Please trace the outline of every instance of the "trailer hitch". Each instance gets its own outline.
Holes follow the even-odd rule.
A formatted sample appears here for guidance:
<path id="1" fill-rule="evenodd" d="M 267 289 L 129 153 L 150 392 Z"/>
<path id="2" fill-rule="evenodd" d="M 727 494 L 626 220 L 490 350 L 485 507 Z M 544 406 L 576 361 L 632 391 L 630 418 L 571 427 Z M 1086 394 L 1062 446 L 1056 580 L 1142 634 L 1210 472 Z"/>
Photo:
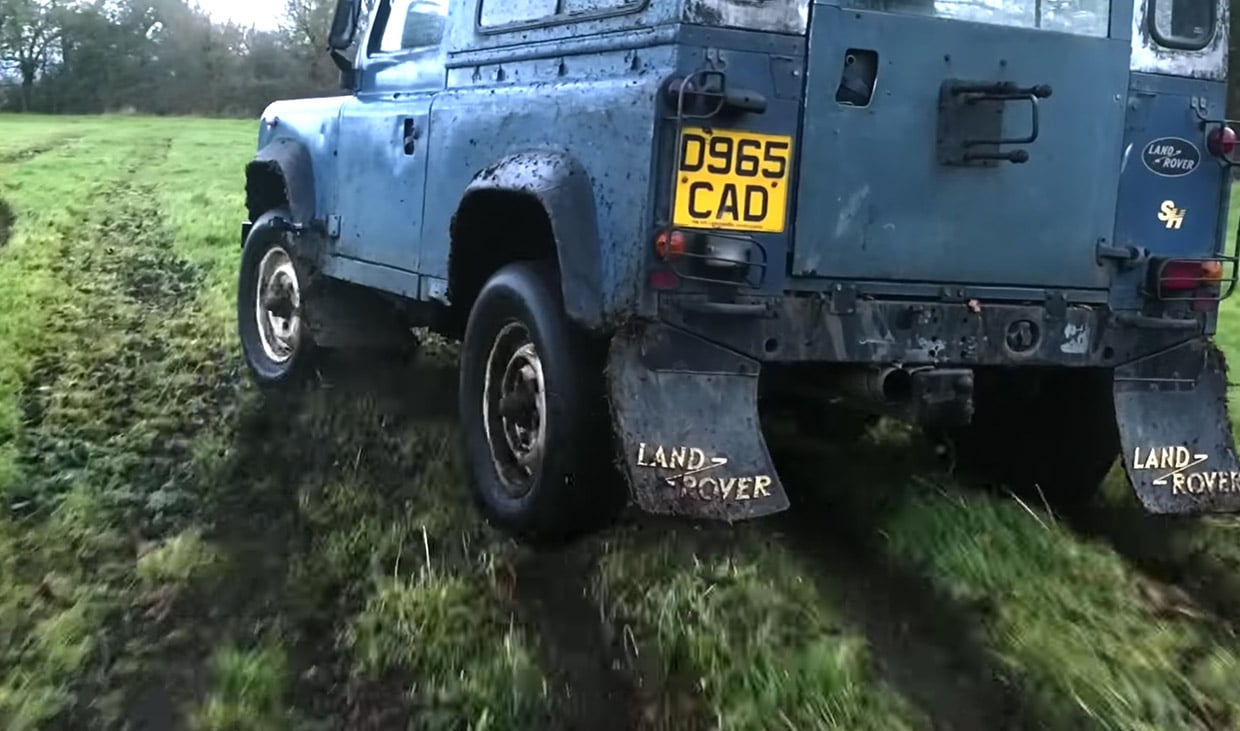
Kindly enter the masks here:
<path id="1" fill-rule="evenodd" d="M 1002 145 L 1032 144 L 1039 136 L 1039 100 L 1051 97 L 1052 89 L 1046 83 L 1022 88 L 1011 82 L 978 82 L 949 79 L 940 84 L 937 133 L 937 153 L 940 164 L 954 166 L 994 166 L 1000 162 L 1023 163 L 1029 160 L 1029 152 L 1024 149 L 1002 151 Z M 1004 117 L 1008 102 L 1029 101 L 1031 111 L 1030 133 L 1022 137 L 1003 137 Z"/>

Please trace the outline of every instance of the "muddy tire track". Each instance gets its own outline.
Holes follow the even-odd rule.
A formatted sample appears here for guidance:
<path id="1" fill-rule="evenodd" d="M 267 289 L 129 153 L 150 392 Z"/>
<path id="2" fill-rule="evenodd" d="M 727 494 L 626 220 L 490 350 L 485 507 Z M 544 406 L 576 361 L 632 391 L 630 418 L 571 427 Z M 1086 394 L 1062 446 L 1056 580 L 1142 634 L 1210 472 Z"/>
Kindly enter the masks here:
<path id="1" fill-rule="evenodd" d="M 52 509 L 71 484 L 65 474 L 90 484 L 100 528 L 123 535 L 136 555 L 144 544 L 192 523 L 195 487 L 194 440 L 198 430 L 226 413 L 236 381 L 228 373 L 226 354 L 209 346 L 193 354 L 199 370 L 191 374 L 177 345 L 199 341 L 194 305 L 204 274 L 172 251 L 172 234 L 162 226 L 155 186 L 141 180 L 141 169 L 162 159 L 171 143 L 167 138 L 150 146 L 95 195 L 106 202 L 80 239 L 66 240 L 54 268 L 72 295 L 49 312 L 50 351 L 35 355 L 35 368 L 22 396 L 24 426 L 17 441 L 31 513 Z M 180 729 L 179 708 L 203 689 L 213 622 L 183 622 L 186 607 L 211 604 L 214 597 L 194 586 L 175 602 L 117 585 L 117 599 L 125 599 L 102 636 L 103 651 L 62 724 L 70 729 L 102 726 L 98 700 L 108 697 L 132 728 Z M 118 571 L 126 556 L 96 557 L 102 581 L 128 583 Z M 135 274 L 162 282 L 159 288 L 145 289 L 131 281 Z M 179 333 L 180 342 L 167 342 L 169 330 Z M 209 611 L 193 613 L 205 620 Z"/>
<path id="2" fill-rule="evenodd" d="M 512 551 L 512 574 L 498 599 L 512 608 L 517 623 L 532 636 L 540 667 L 550 684 L 552 719 L 547 731 L 589 730 L 606 731 L 635 728 L 635 703 L 627 675 L 617 669 L 619 661 L 606 636 L 601 615 L 588 594 L 597 556 L 597 542 L 583 541 L 560 550 L 528 550 L 509 546 L 495 550 Z M 436 427 L 451 433 L 452 448 L 456 448 L 458 371 L 455 357 L 439 354 L 407 356 L 396 355 L 377 360 L 370 354 L 340 352 L 319 369 L 319 382 L 313 386 L 328 403 L 372 404 L 375 418 L 390 435 Z M 393 700 L 401 695 L 399 678 L 349 688 L 346 694 L 356 702 L 334 708 L 333 715 L 349 719 L 350 728 L 389 728 L 416 718 L 414 711 Z M 368 465 L 368 484 L 391 484 L 394 502 L 419 467 L 397 457 L 361 459 Z M 326 671 L 318 683 L 320 689 L 348 685 L 347 657 L 324 657 L 315 665 Z M 469 508 L 459 528 L 483 539 L 483 520 Z M 323 444 L 340 431 L 321 424 L 310 428 L 304 438 Z M 378 449 L 392 455 L 396 450 L 384 449 L 381 434 L 357 439 L 357 449 Z M 350 463 L 354 456 L 349 447 L 329 461 Z M 317 477 L 306 476 L 312 483 L 333 470 L 324 460 Z M 466 504 L 466 486 L 458 484 L 450 486 Z M 347 615 L 359 608 L 337 609 L 335 616 Z M 308 685 L 302 697 L 314 696 Z M 265 461 L 269 465 L 283 461 L 279 458 Z M 443 546 L 431 551 L 441 555 Z"/>
<path id="3" fill-rule="evenodd" d="M 0 164 L 10 164 L 26 162 L 47 153 L 72 145 L 82 138 L 71 136 L 53 139 L 28 147 L 0 153 Z"/>
<path id="4" fill-rule="evenodd" d="M 203 274 L 171 252 L 171 236 L 159 226 L 153 191 L 126 180 L 101 193 L 111 202 L 85 245 L 65 245 L 55 268 L 68 287 L 89 300 L 86 312 L 78 301 L 57 302 L 47 319 L 53 351 L 36 354 L 35 369 L 21 399 L 26 422 L 17 442 L 30 501 L 49 503 L 68 487 L 61 476 L 84 471 L 102 484 L 136 486 L 111 506 L 129 516 L 137 533 L 160 532 L 166 527 L 144 513 L 142 490 L 157 491 L 169 484 L 185 484 L 190 479 L 191 441 L 196 427 L 225 406 L 230 390 L 230 380 L 203 373 L 192 382 L 176 384 L 185 400 L 181 413 L 168 415 L 142 397 L 167 393 L 171 385 L 159 381 L 174 367 L 161 336 L 171 321 L 192 330 L 194 317 L 190 309 Z M 171 302 L 127 284 L 126 278 L 137 268 L 177 291 Z M 88 408 L 94 421 L 74 418 Z M 99 343 L 109 337 L 116 346 L 114 350 Z M 150 439 L 134 433 L 153 428 Z M 209 363 L 220 354 L 202 353 Z"/>
<path id="5" fill-rule="evenodd" d="M 622 660 L 606 637 L 598 606 L 588 598 L 599 546 L 594 542 L 582 542 L 558 551 L 527 552 L 518 559 L 515 592 L 519 620 L 537 634 L 543 669 L 554 685 L 553 699 L 557 712 L 557 729 L 563 731 L 621 731 L 637 728 L 637 701 L 632 679 L 620 670 Z"/>
<path id="6" fill-rule="evenodd" d="M 0 198 L 0 249 L 7 244 L 12 233 L 13 227 L 16 221 L 16 216 L 12 208 L 4 199 Z"/>
<path id="7" fill-rule="evenodd" d="M 1190 616 L 1203 623 L 1217 635 L 1234 637 L 1240 629 L 1240 565 L 1223 560 L 1209 550 L 1209 545 L 1200 543 L 1201 537 L 1197 531 L 1203 518 L 1148 514 L 1131 498 L 1120 504 L 1092 504 L 1058 516 L 1076 533 L 1086 539 L 1100 540 L 1109 545 L 1135 569 L 1151 580 L 1145 589 L 1152 604 L 1161 611 L 1182 616 Z"/>
<path id="8" fill-rule="evenodd" d="M 964 606 L 937 591 L 927 579 L 882 559 L 882 503 L 872 492 L 926 467 L 907 447 L 852 445 L 846 456 L 807 451 L 802 445 L 771 440 L 772 451 L 795 507 L 771 522 L 790 546 L 806 559 L 806 565 L 822 568 L 815 580 L 843 617 L 866 637 L 880 675 L 929 717 L 935 729 L 990 731 L 1036 728 L 1037 724 L 1027 718 L 1022 696 L 988 651 L 980 630 L 986 607 Z M 825 479 L 832 481 L 828 493 L 817 486 Z"/>

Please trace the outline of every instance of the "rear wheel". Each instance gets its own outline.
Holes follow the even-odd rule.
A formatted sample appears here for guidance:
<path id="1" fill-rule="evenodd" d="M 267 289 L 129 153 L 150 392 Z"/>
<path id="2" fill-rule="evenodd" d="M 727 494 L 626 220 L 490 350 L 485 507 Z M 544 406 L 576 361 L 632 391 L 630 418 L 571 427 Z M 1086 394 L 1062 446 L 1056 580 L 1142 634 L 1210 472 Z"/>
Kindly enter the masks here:
<path id="1" fill-rule="evenodd" d="M 879 416 L 845 407 L 823 406 L 811 407 L 796 410 L 795 417 L 798 430 L 805 435 L 835 443 L 850 443 L 860 440 L 878 421 Z"/>
<path id="2" fill-rule="evenodd" d="M 956 467 L 965 478 L 1003 485 L 1022 495 L 1064 507 L 1081 506 L 1094 498 L 1118 455 L 1119 439 L 1114 417 L 1109 372 L 1090 369 L 1059 369 L 1030 373 L 977 372 L 976 410 L 971 424 L 947 433 Z"/>
<path id="3" fill-rule="evenodd" d="M 611 464 L 611 433 L 603 391 L 601 348 L 574 327 L 563 311 L 555 269 L 550 263 L 519 262 L 503 267 L 486 282 L 470 313 L 462 346 L 459 400 L 462 436 L 474 501 L 491 524 L 524 540 L 537 543 L 563 541 L 607 524 L 623 504 L 623 493 Z"/>

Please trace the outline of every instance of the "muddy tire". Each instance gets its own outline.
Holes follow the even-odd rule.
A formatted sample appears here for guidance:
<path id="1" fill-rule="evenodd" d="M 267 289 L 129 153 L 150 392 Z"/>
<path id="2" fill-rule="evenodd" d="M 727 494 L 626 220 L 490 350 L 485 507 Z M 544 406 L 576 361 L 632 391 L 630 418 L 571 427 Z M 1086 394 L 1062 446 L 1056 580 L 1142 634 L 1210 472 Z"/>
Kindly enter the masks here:
<path id="1" fill-rule="evenodd" d="M 601 348 L 571 324 L 562 307 L 555 267 L 548 263 L 519 262 L 507 265 L 495 273 L 483 287 L 469 315 L 461 351 L 459 402 L 463 446 L 473 500 L 490 524 L 532 545 L 559 543 L 604 526 L 614 518 L 624 500 L 612 462 L 612 442 L 603 390 Z"/>
<path id="2" fill-rule="evenodd" d="M 289 234 L 278 225 L 278 219 L 288 219 L 287 211 L 275 210 L 266 213 L 256 220 L 244 244 L 239 268 L 237 298 L 237 325 L 244 360 L 259 386 L 270 387 L 295 382 L 305 375 L 318 354 L 305 322 L 303 305 L 308 283 L 308 272 L 292 247 Z"/>
<path id="3" fill-rule="evenodd" d="M 1081 507 L 1094 498 L 1118 456 L 1119 440 L 1114 415 L 1108 372 L 1080 369 L 1054 369 L 1033 375 L 978 372 L 975 414 L 971 425 L 948 432 L 952 458 L 961 477 L 1008 488 L 1019 495 L 1039 502 L 1043 496 L 1051 505 L 1066 508 Z"/>

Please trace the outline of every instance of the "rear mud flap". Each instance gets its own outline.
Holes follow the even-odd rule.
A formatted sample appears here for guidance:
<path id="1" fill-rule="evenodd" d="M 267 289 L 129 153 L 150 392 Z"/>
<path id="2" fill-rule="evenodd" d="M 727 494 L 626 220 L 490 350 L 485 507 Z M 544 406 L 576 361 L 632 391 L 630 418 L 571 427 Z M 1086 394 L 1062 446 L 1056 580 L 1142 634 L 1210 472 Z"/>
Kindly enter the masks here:
<path id="1" fill-rule="evenodd" d="M 613 423 L 622 451 L 622 468 L 638 506 L 647 512 L 730 521 L 752 519 L 787 509 L 789 503 L 768 451 L 759 424 L 757 402 L 759 363 L 685 332 L 653 324 L 638 332 L 618 332 L 610 346 L 607 377 Z"/>
<path id="2" fill-rule="evenodd" d="M 1113 395 L 1124 465 L 1134 490 L 1149 512 L 1185 514 L 1240 511 L 1240 472 L 1227 405 L 1227 365 L 1223 353 L 1209 340 L 1199 339 L 1115 369 Z"/>

